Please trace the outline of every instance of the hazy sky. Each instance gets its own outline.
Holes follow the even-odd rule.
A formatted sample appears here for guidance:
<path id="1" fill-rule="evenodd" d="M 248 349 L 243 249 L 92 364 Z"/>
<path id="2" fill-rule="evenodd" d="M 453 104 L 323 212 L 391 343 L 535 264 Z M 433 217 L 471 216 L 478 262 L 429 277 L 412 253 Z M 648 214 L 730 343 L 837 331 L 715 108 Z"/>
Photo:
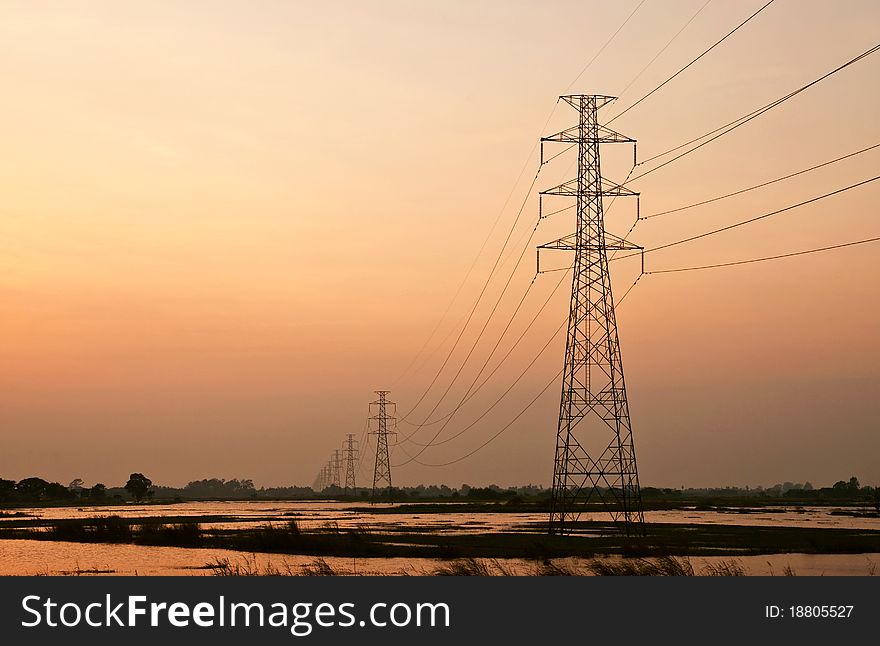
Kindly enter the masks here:
<path id="1" fill-rule="evenodd" d="M 259 484 L 308 483 L 346 433 L 361 434 L 372 391 L 387 387 L 405 414 L 424 392 L 452 343 L 440 344 L 473 304 L 538 165 L 533 155 L 473 273 L 416 368 L 400 376 L 436 325 L 499 213 L 538 136 L 574 124 L 574 111 L 559 105 L 544 133 L 540 129 L 560 95 L 638 2 L 256 2 L 0 2 L 0 142 L 0 477 L 121 482 L 134 470 L 168 485 L 205 477 L 251 477 Z M 854 475 L 880 485 L 880 288 L 877 246 L 869 246 L 735 268 L 644 277 L 619 310 L 620 334 L 642 484 L 661 486 L 811 482 L 820 486 Z M 877 43 L 880 4 L 871 0 L 778 0 L 730 39 L 613 125 L 638 140 L 643 159 L 708 131 L 803 85 Z M 880 52 L 712 144 L 638 182 L 643 215 L 743 188 L 880 142 Z M 879 235 L 880 182 L 733 231 L 648 256 L 649 270 L 783 253 Z M 504 484 L 550 481 L 560 386 L 556 382 L 520 420 L 475 456 L 441 469 L 411 465 L 395 470 L 395 483 Z M 872 177 L 880 166 L 880 148 L 819 171 L 713 205 L 639 223 L 631 239 L 650 247 L 766 212 Z M 649 0 L 569 92 L 618 94 L 705 0 Z M 715 0 L 606 113 L 611 116 L 659 83 L 760 6 L 761 0 Z M 420 456 L 433 464 L 461 457 L 488 439 L 525 406 L 561 367 L 564 340 L 560 335 L 507 397 L 471 431 Z M 459 411 L 439 439 L 455 435 L 495 401 L 536 355 L 568 313 L 567 279 L 522 342 L 476 397 Z M 436 414 L 451 411 L 484 361 L 534 273 L 534 246 L 573 230 L 571 211 L 542 221 L 493 321 Z M 537 218 L 532 195 L 513 236 L 511 251 L 449 364 L 410 419 L 421 423 L 447 387 L 489 313 Z M 541 274 L 488 369 L 493 367 L 558 283 L 560 273 Z M 604 174 L 620 181 L 629 170 L 630 149 L 603 150 Z M 623 235 L 635 217 L 634 205 L 621 202 L 608 215 L 608 229 Z M 539 189 L 572 175 L 570 155 L 543 168 Z M 639 264 L 626 260 L 613 271 L 618 296 L 636 278 Z M 438 424 L 414 437 L 424 443 Z"/>

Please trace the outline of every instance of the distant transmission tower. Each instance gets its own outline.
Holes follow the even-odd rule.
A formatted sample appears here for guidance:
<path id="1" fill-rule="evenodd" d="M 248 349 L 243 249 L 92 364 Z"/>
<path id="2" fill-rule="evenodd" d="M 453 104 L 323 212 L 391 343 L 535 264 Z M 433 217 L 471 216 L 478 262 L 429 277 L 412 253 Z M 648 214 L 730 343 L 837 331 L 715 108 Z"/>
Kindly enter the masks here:
<path id="1" fill-rule="evenodd" d="M 550 533 L 563 534 L 574 530 L 581 513 L 589 510 L 594 501 L 610 512 L 613 520 L 622 523 L 627 534 L 644 532 L 644 520 L 608 264 L 608 250 L 638 250 L 642 248 L 607 232 L 604 227 L 603 196 L 638 196 L 623 186 L 603 179 L 600 172 L 600 143 L 633 143 L 635 159 L 635 141 L 598 124 L 597 110 L 611 102 L 613 97 L 594 95 L 567 95 L 559 98 L 579 112 L 578 124 L 541 140 L 542 163 L 544 142 L 560 142 L 577 146 L 578 168 L 577 178 L 540 193 L 546 195 L 573 197 L 576 201 L 576 232 L 538 248 L 574 251 L 573 277 L 562 389 L 557 435 L 549 527 Z"/>
<path id="2" fill-rule="evenodd" d="M 341 486 L 341 459 L 340 450 L 336 449 L 331 457 L 329 467 L 330 465 L 331 477 L 331 484 L 338 487 Z"/>
<path id="3" fill-rule="evenodd" d="M 376 430 L 370 433 L 376 435 L 376 455 L 373 479 L 372 497 L 376 497 L 377 489 L 381 489 L 381 483 L 384 483 L 390 493 L 392 486 L 391 469 L 388 442 L 388 436 L 394 434 L 394 431 L 389 429 L 389 420 L 395 420 L 394 416 L 388 414 L 388 407 L 397 407 L 394 402 L 387 401 L 386 396 L 391 391 L 375 391 L 380 396 L 377 401 L 371 402 L 370 407 L 371 413 L 375 406 L 377 415 L 371 415 L 370 419 L 376 422 Z"/>
<path id="4" fill-rule="evenodd" d="M 356 476 L 357 454 L 358 448 L 353 434 L 347 434 L 346 440 L 343 445 L 343 454 L 345 462 L 345 471 L 344 494 L 355 493 L 356 489 Z"/>
<path id="5" fill-rule="evenodd" d="M 315 492 L 321 492 L 326 489 L 329 484 L 328 479 L 328 470 L 326 465 L 321 468 L 321 469 L 316 480 L 315 485 Z"/>

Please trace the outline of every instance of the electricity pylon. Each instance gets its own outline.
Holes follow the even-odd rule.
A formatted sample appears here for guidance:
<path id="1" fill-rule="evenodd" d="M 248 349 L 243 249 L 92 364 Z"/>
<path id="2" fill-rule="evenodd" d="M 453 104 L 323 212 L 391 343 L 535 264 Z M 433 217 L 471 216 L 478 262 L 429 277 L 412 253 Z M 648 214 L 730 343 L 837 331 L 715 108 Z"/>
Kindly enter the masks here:
<path id="1" fill-rule="evenodd" d="M 324 465 L 319 472 L 315 482 L 315 492 L 322 492 L 330 485 L 329 478 L 329 473 L 328 466 Z"/>
<path id="2" fill-rule="evenodd" d="M 373 479 L 372 497 L 376 498 L 377 488 L 381 488 L 381 483 L 385 481 L 387 489 L 390 493 L 392 486 L 391 469 L 388 440 L 388 436 L 396 433 L 389 428 L 389 420 L 395 420 L 394 416 L 388 414 L 388 408 L 392 407 L 396 410 L 396 403 L 387 401 L 386 396 L 391 391 L 375 391 L 379 396 L 379 400 L 370 403 L 371 414 L 375 406 L 377 411 L 376 415 L 371 415 L 370 420 L 376 422 L 376 430 L 369 433 L 376 435 L 376 455 Z"/>
<path id="3" fill-rule="evenodd" d="M 331 457 L 329 465 L 331 476 L 331 484 L 338 487 L 341 486 L 341 461 L 340 450 L 336 449 Z"/>
<path id="4" fill-rule="evenodd" d="M 578 124 L 541 140 L 541 159 L 543 164 L 545 142 L 560 142 L 577 147 L 578 171 L 576 178 L 542 192 L 540 197 L 551 195 L 575 198 L 576 232 L 538 248 L 574 251 L 573 275 L 562 390 L 558 423 L 549 527 L 550 534 L 565 534 L 577 529 L 576 521 L 598 501 L 611 514 L 613 521 L 622 523 L 627 534 L 644 532 L 644 520 L 608 264 L 608 250 L 638 250 L 642 248 L 607 232 L 604 227 L 603 196 L 638 196 L 633 191 L 602 178 L 600 170 L 600 143 L 632 143 L 635 157 L 635 141 L 598 123 L 597 110 L 611 102 L 613 97 L 597 95 L 567 95 L 559 98 L 579 112 Z"/>
<path id="5" fill-rule="evenodd" d="M 347 434 L 346 440 L 343 445 L 343 454 L 345 461 L 345 469 L 344 494 L 347 495 L 356 491 L 356 472 L 357 454 L 358 448 L 353 434 Z"/>

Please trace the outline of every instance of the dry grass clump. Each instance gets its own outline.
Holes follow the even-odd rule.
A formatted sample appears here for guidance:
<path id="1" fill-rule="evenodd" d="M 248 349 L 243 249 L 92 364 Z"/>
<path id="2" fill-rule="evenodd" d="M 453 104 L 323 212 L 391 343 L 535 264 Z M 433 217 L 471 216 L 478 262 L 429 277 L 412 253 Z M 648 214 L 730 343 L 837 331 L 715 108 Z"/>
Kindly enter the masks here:
<path id="1" fill-rule="evenodd" d="M 655 559 L 639 558 L 607 559 L 594 559 L 589 563 L 588 568 L 594 575 L 603 576 L 745 576 L 745 570 L 742 564 L 735 559 L 706 564 L 699 572 L 695 571 L 694 566 L 687 557 L 663 556 Z"/>
<path id="2" fill-rule="evenodd" d="M 745 569 L 741 562 L 735 559 L 723 560 L 716 563 L 712 563 L 706 564 L 700 574 L 704 576 L 745 576 Z"/>
<path id="3" fill-rule="evenodd" d="M 271 564 L 267 564 L 262 566 L 257 563 L 255 556 L 251 555 L 240 560 L 234 561 L 227 558 L 217 558 L 212 562 L 206 564 L 205 569 L 210 570 L 212 576 L 295 576 L 296 574 L 288 563 L 283 568 L 279 568 Z"/>
<path id="4" fill-rule="evenodd" d="M 581 576 L 585 573 L 580 569 L 570 565 L 563 563 L 546 560 L 537 565 L 535 574 L 538 576 Z"/>
<path id="5" fill-rule="evenodd" d="M 438 576 L 513 576 L 511 570 L 505 565 L 494 559 L 482 559 L 466 558 L 452 561 L 438 567 L 431 574 Z"/>
<path id="6" fill-rule="evenodd" d="M 301 566 L 300 576 L 335 576 L 339 574 L 322 558 L 317 558 L 309 564 Z"/>

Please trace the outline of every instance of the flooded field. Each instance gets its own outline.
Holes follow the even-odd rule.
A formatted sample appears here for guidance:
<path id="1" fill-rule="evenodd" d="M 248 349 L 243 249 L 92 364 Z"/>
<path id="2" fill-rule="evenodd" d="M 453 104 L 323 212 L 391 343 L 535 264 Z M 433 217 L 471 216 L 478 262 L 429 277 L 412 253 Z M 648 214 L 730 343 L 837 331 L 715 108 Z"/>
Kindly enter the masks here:
<path id="1" fill-rule="evenodd" d="M 412 504 L 378 505 L 322 501 L 262 502 L 244 501 L 83 507 L 28 508 L 6 511 L 0 518 L 2 526 L 30 526 L 33 531 L 43 531 L 51 522 L 117 516 L 127 519 L 158 519 L 169 523 L 196 522 L 203 530 L 234 531 L 287 525 L 293 520 L 302 532 L 321 531 L 438 536 L 473 538 L 495 534 L 544 535 L 546 519 L 545 513 L 474 512 L 452 502 L 427 513 Z M 255 571 L 301 574 L 317 563 L 324 563 L 337 574 L 431 574 L 444 562 L 442 558 L 400 557 L 367 557 L 296 555 L 204 547 L 187 547 L 9 538 L 0 542 L 0 575 L 58 574 L 181 575 L 213 575 L 210 565 L 223 562 Z M 718 532 L 718 528 L 776 528 L 868 532 L 880 530 L 880 518 L 860 516 L 858 509 L 842 507 L 770 507 L 752 508 L 687 509 L 645 512 L 647 523 L 704 527 Z M 873 575 L 880 564 L 880 542 L 874 542 L 875 549 L 858 549 L 858 553 L 818 554 L 797 553 L 735 554 L 735 560 L 748 575 L 780 575 L 791 571 L 800 575 Z M 501 569 L 514 574 L 537 574 L 543 558 L 491 558 Z M 690 559 L 696 572 L 713 563 L 729 561 L 730 557 L 700 556 Z M 582 571 L 589 559 L 581 556 L 556 559 L 570 569 Z"/>
<path id="2" fill-rule="evenodd" d="M 324 501 L 255 502 L 249 501 L 221 501 L 166 504 L 38 508 L 26 508 L 14 510 L 26 517 L 45 520 L 71 519 L 115 515 L 127 518 L 166 516 L 170 518 L 193 517 L 205 527 L 233 529 L 255 524 L 277 523 L 294 520 L 304 529 L 319 528 L 331 524 L 342 529 L 421 531 L 453 533 L 483 533 L 489 531 L 543 532 L 546 528 L 547 513 L 461 513 L 456 507 L 466 508 L 467 503 L 443 503 L 444 512 L 414 513 L 407 511 L 420 503 L 377 504 Z M 734 507 L 709 510 L 683 509 L 645 512 L 645 522 L 654 523 L 833 528 L 880 530 L 880 517 L 862 517 L 845 514 L 857 512 L 857 508 L 830 506 L 775 506 L 771 507 Z M 581 520 L 606 520 L 606 513 L 582 514 Z"/>
<path id="3" fill-rule="evenodd" d="M 258 553 L 247 554 L 230 550 L 107 544 L 90 544 L 27 540 L 0 541 L 0 574 L 5 575 L 71 575 L 198 576 L 214 574 L 208 566 L 224 560 L 260 570 L 272 569 L 284 573 L 298 574 L 315 563 L 314 557 Z M 880 553 L 863 554 L 783 554 L 737 557 L 747 575 L 784 575 L 787 567 L 796 575 L 880 575 Z M 360 559 L 328 557 L 322 559 L 339 575 L 430 575 L 438 566 L 438 559 L 412 558 L 390 558 Z M 518 575 L 532 575 L 537 573 L 537 562 L 522 559 L 501 559 L 504 568 Z M 729 560 L 719 557 L 698 557 L 691 559 L 696 570 L 700 571 L 704 565 Z M 584 559 L 570 558 L 560 560 L 566 565 L 576 568 L 583 566 Z"/>

